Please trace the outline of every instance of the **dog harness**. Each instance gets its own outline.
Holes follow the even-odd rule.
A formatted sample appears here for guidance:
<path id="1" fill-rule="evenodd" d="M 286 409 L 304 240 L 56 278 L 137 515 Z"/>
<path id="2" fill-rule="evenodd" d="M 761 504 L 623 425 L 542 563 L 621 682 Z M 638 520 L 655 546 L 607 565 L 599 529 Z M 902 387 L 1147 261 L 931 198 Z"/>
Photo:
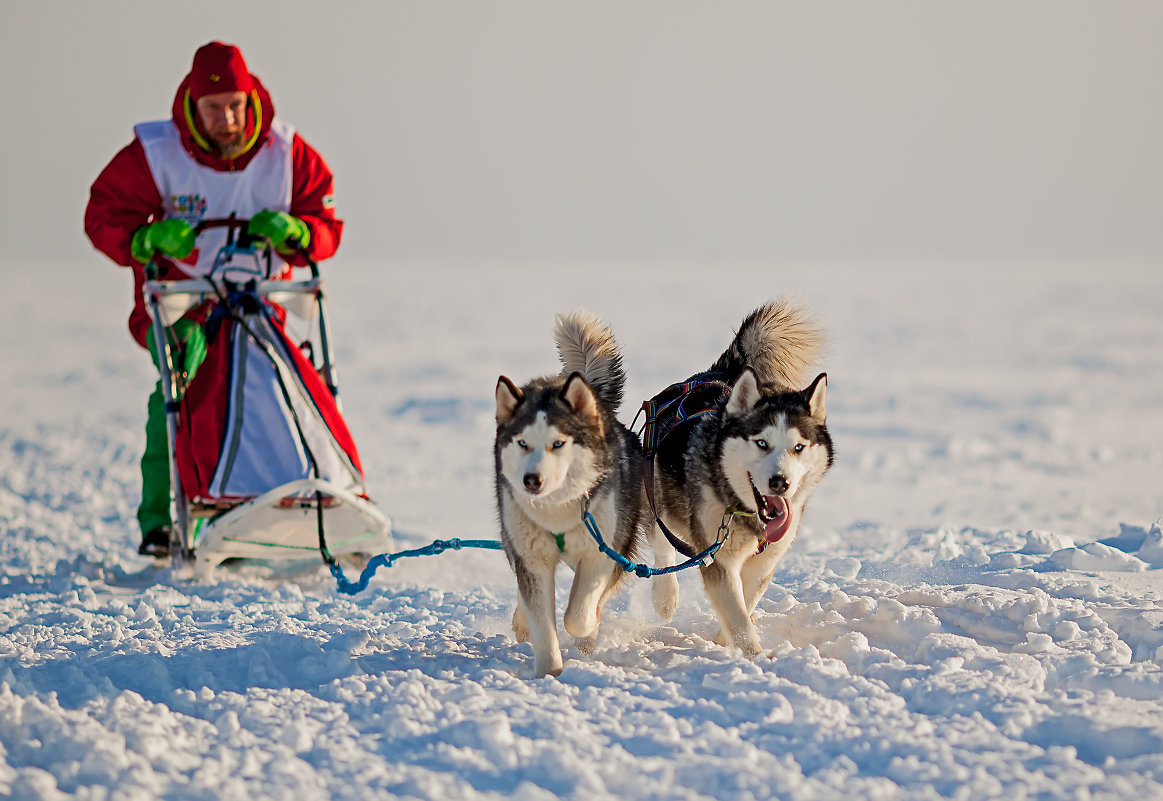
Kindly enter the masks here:
<path id="1" fill-rule="evenodd" d="M 672 385 L 642 404 L 640 413 L 646 414 L 642 434 L 643 446 L 648 457 L 653 458 L 663 440 L 679 426 L 719 410 L 715 400 L 721 391 L 722 381 L 711 379 L 690 380 Z"/>
<path id="2" fill-rule="evenodd" d="M 658 516 L 654 490 L 654 471 L 656 454 L 661 444 L 669 434 L 701 417 L 719 412 L 718 398 L 728 375 L 719 373 L 703 373 L 699 377 L 671 385 L 642 404 L 640 414 L 646 415 L 641 437 L 647 460 L 645 475 L 646 491 L 650 507 L 661 530 L 673 547 L 689 559 L 695 556 L 694 549 L 671 532 Z M 720 544 L 730 532 L 730 522 L 735 517 L 756 517 L 755 513 L 746 509 L 737 501 L 725 509 L 723 520 L 718 531 L 717 540 Z M 756 554 L 762 553 L 768 544 L 765 539 L 758 543 Z"/>
<path id="3" fill-rule="evenodd" d="M 645 474 L 646 492 L 651 511 L 661 531 L 675 549 L 689 559 L 695 556 L 694 549 L 671 532 L 662 521 L 658 514 L 654 488 L 654 473 L 656 454 L 664 439 L 681 426 L 691 423 L 699 418 L 719 411 L 717 400 L 723 385 L 717 374 L 704 374 L 706 378 L 693 378 L 683 382 L 673 384 L 642 404 L 640 413 L 645 415 L 641 438 L 647 460 Z"/>

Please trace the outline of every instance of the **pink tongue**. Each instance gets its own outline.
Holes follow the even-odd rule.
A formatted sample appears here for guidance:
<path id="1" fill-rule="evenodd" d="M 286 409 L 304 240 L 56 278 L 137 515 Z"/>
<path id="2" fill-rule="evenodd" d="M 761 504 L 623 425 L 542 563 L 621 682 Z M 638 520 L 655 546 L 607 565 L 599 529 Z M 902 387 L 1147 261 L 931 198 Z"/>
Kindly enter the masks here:
<path id="1" fill-rule="evenodd" d="M 765 524 L 764 538 L 767 542 L 772 543 L 779 541 L 787 532 L 790 525 L 790 510 L 785 499 L 778 496 L 763 496 L 765 504 L 765 515 L 771 520 Z"/>

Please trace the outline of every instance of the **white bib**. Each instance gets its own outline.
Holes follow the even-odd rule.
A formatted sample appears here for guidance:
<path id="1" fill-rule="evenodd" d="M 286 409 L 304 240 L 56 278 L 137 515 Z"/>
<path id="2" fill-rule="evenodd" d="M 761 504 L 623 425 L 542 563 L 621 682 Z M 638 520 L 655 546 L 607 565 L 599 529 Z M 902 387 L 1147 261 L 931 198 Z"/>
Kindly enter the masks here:
<path id="1" fill-rule="evenodd" d="M 207 219 L 227 218 L 232 215 L 245 219 L 264 209 L 289 211 L 292 191 L 292 153 L 293 127 L 277 119 L 272 122 L 269 136 L 253 159 L 240 171 L 220 171 L 198 163 L 183 147 L 176 125 L 171 119 L 135 125 L 135 134 L 144 147 L 145 155 L 164 206 L 166 218 L 180 218 L 193 225 Z M 196 244 L 195 264 L 178 263 L 179 267 L 192 276 L 205 275 L 210 271 L 227 235 L 227 228 L 213 228 L 201 234 Z"/>

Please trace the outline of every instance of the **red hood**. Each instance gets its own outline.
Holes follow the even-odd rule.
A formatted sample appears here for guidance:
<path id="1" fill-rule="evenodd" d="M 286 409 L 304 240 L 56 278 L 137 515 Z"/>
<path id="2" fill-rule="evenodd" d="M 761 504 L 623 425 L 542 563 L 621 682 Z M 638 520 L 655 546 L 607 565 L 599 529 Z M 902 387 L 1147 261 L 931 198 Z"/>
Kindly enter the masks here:
<path id="1" fill-rule="evenodd" d="M 268 137 L 275 110 L 269 94 L 257 77 L 252 74 L 254 84 L 248 109 L 247 136 L 252 138 L 252 145 L 243 153 L 235 159 L 224 159 L 201 145 L 198 140 L 206 141 L 205 133 L 197 119 L 197 114 L 192 101 L 188 100 L 189 95 L 190 75 L 184 78 L 177 91 L 172 108 L 173 120 L 181 136 L 182 144 L 192 157 L 200 163 L 220 171 L 230 171 L 244 169 Z M 257 136 L 255 134 L 256 118 L 258 122 Z"/>

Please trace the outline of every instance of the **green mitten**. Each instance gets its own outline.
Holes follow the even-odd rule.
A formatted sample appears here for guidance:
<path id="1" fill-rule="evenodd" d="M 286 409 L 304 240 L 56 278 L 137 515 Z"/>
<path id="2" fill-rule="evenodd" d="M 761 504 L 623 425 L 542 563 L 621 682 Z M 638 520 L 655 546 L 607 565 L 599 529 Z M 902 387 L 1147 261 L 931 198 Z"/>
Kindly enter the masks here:
<path id="1" fill-rule="evenodd" d="M 138 262 L 149 263 L 155 251 L 176 259 L 183 259 L 189 256 L 193 249 L 196 238 L 193 228 L 183 220 L 174 218 L 162 220 L 139 228 L 134 234 L 130 243 L 132 255 Z"/>
<path id="2" fill-rule="evenodd" d="M 283 253 L 289 253 L 298 248 L 305 248 L 309 245 L 311 236 L 309 227 L 301 220 L 285 212 L 272 210 L 263 210 L 254 215 L 250 220 L 247 229 L 249 234 L 268 238 L 276 249 Z"/>

